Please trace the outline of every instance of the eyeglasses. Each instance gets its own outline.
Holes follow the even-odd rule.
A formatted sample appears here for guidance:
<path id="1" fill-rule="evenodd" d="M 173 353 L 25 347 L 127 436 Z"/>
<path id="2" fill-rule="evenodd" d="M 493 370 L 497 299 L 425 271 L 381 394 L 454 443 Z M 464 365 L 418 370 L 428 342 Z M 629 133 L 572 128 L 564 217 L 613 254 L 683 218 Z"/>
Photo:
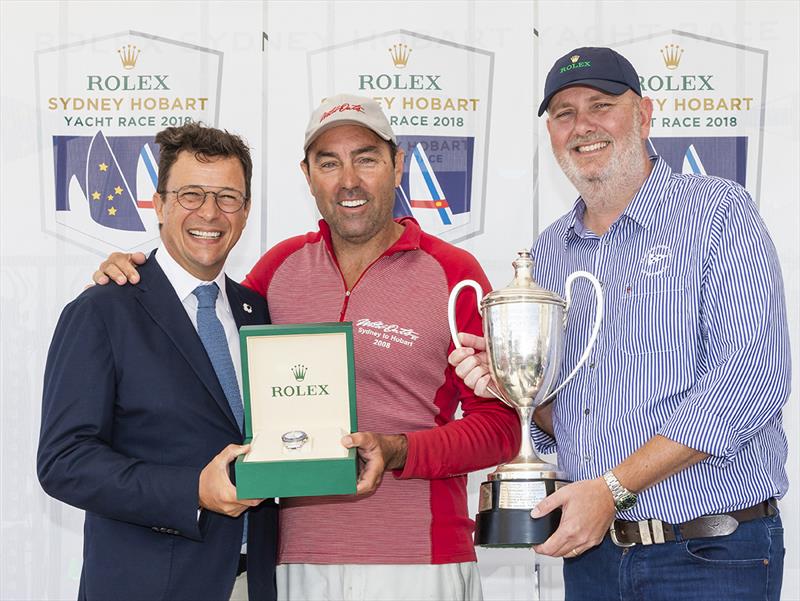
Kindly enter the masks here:
<path id="1" fill-rule="evenodd" d="M 177 190 L 168 190 L 164 193 L 172 193 L 176 194 L 177 202 L 185 209 L 191 211 L 199 209 L 204 203 L 209 194 L 213 196 L 217 206 L 222 212 L 229 213 L 234 213 L 238 211 L 243 207 L 246 200 L 243 194 L 237 190 L 229 188 L 222 188 L 217 191 L 207 190 L 201 186 L 193 185 L 189 185 L 181 187 Z"/>

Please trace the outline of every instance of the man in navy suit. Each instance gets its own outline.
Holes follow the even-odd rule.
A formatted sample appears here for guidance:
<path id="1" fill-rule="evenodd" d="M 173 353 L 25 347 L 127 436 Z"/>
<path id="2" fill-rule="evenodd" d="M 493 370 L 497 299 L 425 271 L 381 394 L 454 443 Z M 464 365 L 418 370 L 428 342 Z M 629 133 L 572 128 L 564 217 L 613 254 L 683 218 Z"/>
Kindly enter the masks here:
<path id="1" fill-rule="evenodd" d="M 140 267 L 141 283 L 137 286 L 89 288 L 64 309 L 53 337 L 45 372 L 38 473 L 43 488 L 52 496 L 86 511 L 80 599 L 226 600 L 242 588 L 245 570 L 250 599 L 274 599 L 277 509 L 272 501 L 238 500 L 229 476 L 230 463 L 248 448 L 242 444 L 238 326 L 268 323 L 267 307 L 262 297 L 226 278 L 222 267 L 242 232 L 249 212 L 252 164 L 248 148 L 239 137 L 211 128 L 193 124 L 161 131 L 155 139 L 160 146 L 158 191 L 153 198 L 160 225 L 161 247 Z"/>

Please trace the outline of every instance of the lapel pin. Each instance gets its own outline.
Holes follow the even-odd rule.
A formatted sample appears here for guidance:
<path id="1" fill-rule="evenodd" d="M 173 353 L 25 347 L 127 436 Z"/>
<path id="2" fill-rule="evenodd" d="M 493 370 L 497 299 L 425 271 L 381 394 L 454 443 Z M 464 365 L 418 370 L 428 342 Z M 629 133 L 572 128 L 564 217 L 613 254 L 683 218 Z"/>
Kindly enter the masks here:
<path id="1" fill-rule="evenodd" d="M 248 313 L 249 314 L 253 312 L 252 306 L 247 303 L 243 303 L 242 307 L 244 311 Z"/>

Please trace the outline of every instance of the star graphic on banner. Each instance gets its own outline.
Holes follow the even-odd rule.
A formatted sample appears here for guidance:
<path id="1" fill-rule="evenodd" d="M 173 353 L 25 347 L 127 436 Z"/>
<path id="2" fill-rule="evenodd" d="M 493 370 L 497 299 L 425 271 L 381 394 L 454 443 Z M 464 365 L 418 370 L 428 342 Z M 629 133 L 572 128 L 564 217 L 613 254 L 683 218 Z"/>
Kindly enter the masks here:
<path id="1" fill-rule="evenodd" d="M 99 200 L 101 196 L 101 194 L 97 191 L 96 191 L 92 193 L 92 199 L 95 200 Z"/>
<path id="2" fill-rule="evenodd" d="M 107 200 L 110 201 L 112 201 L 114 197 L 112 196 L 114 195 L 110 194 L 107 196 Z"/>
<path id="3" fill-rule="evenodd" d="M 108 170 L 108 166 L 105 162 L 99 164 L 99 170 L 104 172 Z"/>
<path id="4" fill-rule="evenodd" d="M 111 216 L 115 216 L 117 211 L 115 207 L 111 207 L 107 209 L 109 215 Z"/>
<path id="5" fill-rule="evenodd" d="M 120 195 L 122 194 L 123 190 L 120 186 L 118 186 L 114 188 L 114 190 L 115 194 Z"/>

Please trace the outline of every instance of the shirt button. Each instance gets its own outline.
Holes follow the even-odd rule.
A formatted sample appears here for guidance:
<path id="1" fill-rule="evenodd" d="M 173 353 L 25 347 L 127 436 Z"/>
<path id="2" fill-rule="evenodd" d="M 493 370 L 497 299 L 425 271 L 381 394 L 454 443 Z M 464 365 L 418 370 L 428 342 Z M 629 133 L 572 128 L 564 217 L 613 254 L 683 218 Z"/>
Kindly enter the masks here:
<path id="1" fill-rule="evenodd" d="M 595 367 L 595 363 L 593 362 L 591 363 L 590 363 L 588 367 L 591 369 L 594 369 Z"/>
<path id="2" fill-rule="evenodd" d="M 590 414 L 590 410 L 588 407 L 584 409 L 584 415 L 588 415 Z"/>
<path id="3" fill-rule="evenodd" d="M 584 455 L 583 460 L 588 463 L 589 462 L 591 461 L 591 457 L 588 455 Z"/>
<path id="4" fill-rule="evenodd" d="M 345 294 L 345 295 L 349 297 L 351 295 L 351 291 L 347 290 Z"/>

